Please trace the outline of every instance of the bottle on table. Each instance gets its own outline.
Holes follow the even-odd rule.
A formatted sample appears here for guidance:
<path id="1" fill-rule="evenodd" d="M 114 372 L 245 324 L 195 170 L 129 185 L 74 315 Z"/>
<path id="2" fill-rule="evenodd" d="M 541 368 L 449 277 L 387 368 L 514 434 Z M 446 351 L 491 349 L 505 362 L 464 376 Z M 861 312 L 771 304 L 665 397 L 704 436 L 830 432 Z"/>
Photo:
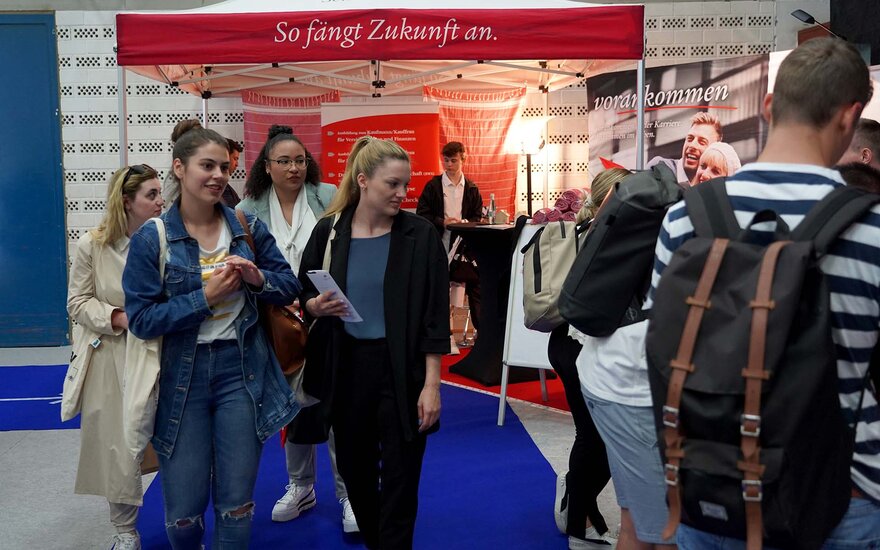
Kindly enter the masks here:
<path id="1" fill-rule="evenodd" d="M 490 193 L 489 205 L 487 211 L 487 220 L 489 224 L 495 224 L 496 222 L 495 217 L 496 219 L 496 210 L 495 197 L 494 193 Z"/>

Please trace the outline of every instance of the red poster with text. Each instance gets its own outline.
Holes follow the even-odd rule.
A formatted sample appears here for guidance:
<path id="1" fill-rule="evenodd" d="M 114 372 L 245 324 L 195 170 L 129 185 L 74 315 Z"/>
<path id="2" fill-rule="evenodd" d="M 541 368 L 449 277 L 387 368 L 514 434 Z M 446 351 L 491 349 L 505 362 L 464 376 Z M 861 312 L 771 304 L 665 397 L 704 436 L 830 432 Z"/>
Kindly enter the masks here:
<path id="1" fill-rule="evenodd" d="M 412 176 L 402 208 L 414 210 L 425 183 L 434 175 L 440 172 L 439 157 L 439 108 L 437 104 L 425 103 L 409 104 L 352 105 L 322 105 L 322 160 L 323 180 L 338 185 L 341 181 L 349 154 L 357 139 L 366 135 L 381 139 L 393 140 L 403 147 L 410 156 Z"/>

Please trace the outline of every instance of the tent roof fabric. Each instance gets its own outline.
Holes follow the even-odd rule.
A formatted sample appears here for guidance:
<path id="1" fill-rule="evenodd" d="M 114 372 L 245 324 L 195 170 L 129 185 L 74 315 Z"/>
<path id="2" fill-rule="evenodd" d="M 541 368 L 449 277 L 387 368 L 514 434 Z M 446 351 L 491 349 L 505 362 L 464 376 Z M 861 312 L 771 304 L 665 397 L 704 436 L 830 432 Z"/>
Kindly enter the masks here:
<path id="1" fill-rule="evenodd" d="M 313 95 L 334 87 L 346 94 L 363 95 L 400 93 L 427 84 L 459 89 L 461 80 L 472 82 L 479 74 L 479 88 L 560 85 L 620 65 L 611 61 L 642 59 L 644 51 L 644 7 L 640 5 L 595 5 L 562 0 L 488 0 L 475 9 L 473 0 L 446 0 L 439 5 L 422 0 L 307 0 L 294 5 L 284 0 L 231 0 L 203 8 L 170 12 L 121 13 L 117 15 L 117 41 L 118 63 L 139 73 L 198 94 L 229 95 L 251 88 L 271 95 Z"/>

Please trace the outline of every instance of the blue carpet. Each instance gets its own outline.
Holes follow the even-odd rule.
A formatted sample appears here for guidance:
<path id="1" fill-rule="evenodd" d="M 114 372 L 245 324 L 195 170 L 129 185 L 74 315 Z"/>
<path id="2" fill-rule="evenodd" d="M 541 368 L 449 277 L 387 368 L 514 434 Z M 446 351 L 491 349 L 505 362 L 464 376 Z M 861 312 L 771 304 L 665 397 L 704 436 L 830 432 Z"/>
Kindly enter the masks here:
<path id="1" fill-rule="evenodd" d="M 60 398 L 67 365 L 0 367 L 0 431 L 24 430 L 75 429 L 80 427 L 79 417 L 67 422 L 62 423 L 60 419 Z"/>
<path id="2" fill-rule="evenodd" d="M 444 385 L 442 389 L 443 409 L 441 431 L 429 437 L 420 487 L 420 502 L 414 547 L 419 550 L 482 549 L 559 549 L 567 547 L 567 539 L 556 530 L 552 514 L 555 474 L 510 408 L 504 428 L 495 426 L 498 398 Z M 276 435 L 265 446 L 255 492 L 256 511 L 251 548 L 260 549 L 289 548 L 351 549 L 363 547 L 358 536 L 344 535 L 341 528 L 341 509 L 335 498 L 328 455 L 324 445 L 318 448 L 317 506 L 289 523 L 273 523 L 270 518 L 274 501 L 283 494 L 286 478 L 283 450 Z M 169 549 L 164 530 L 160 482 L 158 477 L 147 492 L 138 524 L 144 550 Z M 213 529 L 213 514 L 210 507 L 205 522 Z"/>
<path id="3" fill-rule="evenodd" d="M 508 408 L 505 427 L 496 427 L 497 398 L 444 384 L 442 388 L 443 409 L 441 431 L 429 437 L 420 487 L 420 504 L 414 546 L 417 550 L 490 549 L 561 549 L 567 546 L 565 537 L 556 530 L 552 515 L 555 479 L 553 471 L 513 412 Z M 276 435 L 265 446 L 255 492 L 256 509 L 252 545 L 256 549 L 293 548 L 349 549 L 362 547 L 359 537 L 342 534 L 341 509 L 335 498 L 328 455 L 324 445 L 318 448 L 317 506 L 291 522 L 279 524 L 271 521 L 270 516 L 275 500 L 283 494 L 286 478 L 283 450 Z M 0 367 L 0 431 L 17 430 L 72 429 L 79 427 L 79 418 L 64 423 L 60 421 L 60 394 L 67 365 L 47 366 Z M 139 523 L 144 550 L 169 549 L 165 533 L 160 481 L 158 477 L 147 492 Z M 205 521 L 213 529 L 213 513 L 207 513 Z"/>

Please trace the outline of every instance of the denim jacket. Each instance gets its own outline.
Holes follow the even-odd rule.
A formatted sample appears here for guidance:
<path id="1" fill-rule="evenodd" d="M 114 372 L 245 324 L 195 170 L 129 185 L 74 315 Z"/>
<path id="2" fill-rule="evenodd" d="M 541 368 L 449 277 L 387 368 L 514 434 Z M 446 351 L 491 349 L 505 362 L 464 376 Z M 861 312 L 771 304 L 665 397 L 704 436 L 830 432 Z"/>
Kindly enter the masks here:
<path id="1" fill-rule="evenodd" d="M 146 223 L 133 235 L 123 278 L 123 287 L 130 332 L 142 340 L 163 336 L 158 407 L 152 443 L 157 453 L 171 457 L 190 384 L 200 323 L 211 315 L 202 286 L 198 242 L 187 233 L 176 202 L 162 217 L 165 221 L 168 245 L 163 286 L 159 284 L 159 244 L 155 223 Z M 245 305 L 235 322 L 238 343 L 242 353 L 242 373 L 255 410 L 257 435 L 262 442 L 278 431 L 296 415 L 299 409 L 258 321 L 256 297 L 270 303 L 284 305 L 292 303 L 301 290 L 301 285 L 282 256 L 266 226 L 253 216 L 247 216 L 257 250 L 257 264 L 265 278 L 264 288 L 257 290 L 245 284 Z M 230 254 L 254 261 L 254 254 L 248 245 L 244 231 L 232 209 L 218 205 L 231 230 Z"/>

